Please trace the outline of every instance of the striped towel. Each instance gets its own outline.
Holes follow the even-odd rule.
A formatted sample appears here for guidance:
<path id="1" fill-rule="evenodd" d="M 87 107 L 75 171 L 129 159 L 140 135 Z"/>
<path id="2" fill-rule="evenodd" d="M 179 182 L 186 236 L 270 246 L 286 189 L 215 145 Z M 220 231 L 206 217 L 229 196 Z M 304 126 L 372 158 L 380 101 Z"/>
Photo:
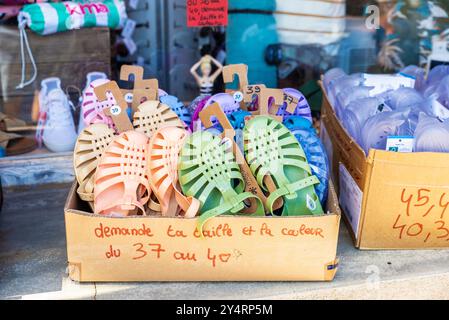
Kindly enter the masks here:
<path id="1" fill-rule="evenodd" d="M 127 17 L 125 5 L 123 1 L 119 0 L 108 0 L 103 2 L 89 3 L 91 2 L 81 3 L 69 1 L 54 3 L 38 3 L 25 5 L 19 15 L 19 25 L 25 21 L 26 25 L 33 31 L 42 35 L 46 35 L 76 29 L 92 27 L 108 27 L 112 29 L 117 29 L 122 28 Z"/>

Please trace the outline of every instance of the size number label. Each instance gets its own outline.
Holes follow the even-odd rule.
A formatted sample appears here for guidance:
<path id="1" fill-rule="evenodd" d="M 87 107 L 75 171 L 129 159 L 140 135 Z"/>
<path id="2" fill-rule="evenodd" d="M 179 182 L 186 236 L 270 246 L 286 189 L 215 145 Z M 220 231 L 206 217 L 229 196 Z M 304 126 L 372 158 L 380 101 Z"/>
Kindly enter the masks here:
<path id="1" fill-rule="evenodd" d="M 122 109 L 121 108 L 120 106 L 116 105 L 110 108 L 110 110 L 111 114 L 116 116 L 117 115 L 121 114 Z"/>

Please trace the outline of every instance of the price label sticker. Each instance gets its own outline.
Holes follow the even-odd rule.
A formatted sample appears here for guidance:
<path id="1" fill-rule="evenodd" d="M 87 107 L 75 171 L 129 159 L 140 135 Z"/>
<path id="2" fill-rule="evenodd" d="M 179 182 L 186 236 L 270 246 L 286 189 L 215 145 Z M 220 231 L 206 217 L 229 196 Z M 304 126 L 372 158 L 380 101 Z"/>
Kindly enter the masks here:
<path id="1" fill-rule="evenodd" d="M 126 102 L 128 103 L 132 103 L 133 99 L 133 93 L 126 93 L 124 97 Z"/>
<path id="2" fill-rule="evenodd" d="M 115 105 L 111 107 L 110 110 L 111 114 L 115 116 L 120 115 L 122 110 L 120 106 L 116 105 Z"/>
<path id="3" fill-rule="evenodd" d="M 241 102 L 243 100 L 243 96 L 242 92 L 238 91 L 236 91 L 235 93 L 234 91 L 233 97 L 236 102 Z"/>

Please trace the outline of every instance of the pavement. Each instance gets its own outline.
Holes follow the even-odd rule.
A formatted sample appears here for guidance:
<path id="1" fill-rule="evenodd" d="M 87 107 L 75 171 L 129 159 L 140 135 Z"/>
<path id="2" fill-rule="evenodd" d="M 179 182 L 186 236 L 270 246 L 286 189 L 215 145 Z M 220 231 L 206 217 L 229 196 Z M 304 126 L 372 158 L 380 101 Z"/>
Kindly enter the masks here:
<path id="1" fill-rule="evenodd" d="M 333 282 L 181 282 L 165 283 L 161 282 L 143 283 L 79 283 L 69 280 L 66 273 L 66 262 L 65 233 L 63 207 L 69 188 L 68 184 L 13 188 L 4 191 L 4 205 L 0 215 L 0 299 L 196 299 L 444 299 L 449 299 L 449 250 L 379 251 L 361 251 L 354 248 L 347 230 L 342 222 L 338 250 L 341 265 Z"/>

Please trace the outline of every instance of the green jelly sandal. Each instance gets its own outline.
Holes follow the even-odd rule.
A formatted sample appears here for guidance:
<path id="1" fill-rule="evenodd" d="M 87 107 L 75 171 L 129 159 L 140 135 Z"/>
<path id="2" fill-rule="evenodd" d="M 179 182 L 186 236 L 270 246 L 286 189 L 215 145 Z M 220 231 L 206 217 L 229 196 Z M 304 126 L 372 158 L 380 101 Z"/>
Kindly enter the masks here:
<path id="1" fill-rule="evenodd" d="M 257 210 L 253 215 L 264 215 L 264 208 L 260 199 L 256 196 L 249 192 L 244 192 L 245 185 L 243 177 L 236 162 L 229 143 L 225 140 L 208 132 L 201 131 L 197 131 L 187 138 L 180 154 L 180 158 L 178 163 L 179 179 L 183 193 L 187 196 L 194 197 L 200 201 L 200 214 L 198 228 L 201 235 L 203 226 L 207 220 L 214 217 L 225 213 L 236 214 L 242 211 L 245 207 L 244 201 L 250 198 L 256 198 L 258 203 Z"/>
<path id="2" fill-rule="evenodd" d="M 268 116 L 257 116 L 249 120 L 244 128 L 243 135 L 245 156 L 252 172 L 263 190 L 269 191 L 264 181 L 265 176 L 271 176 L 276 185 L 277 189 L 271 192 L 267 199 L 267 205 L 273 215 L 273 204 L 278 198 L 283 197 L 284 203 L 282 211 L 282 216 L 314 215 L 323 214 L 322 207 L 314 189 L 314 185 L 319 183 L 318 178 L 311 173 L 311 169 L 307 162 L 305 154 L 302 148 L 292 133 L 282 124 L 276 120 Z"/>

